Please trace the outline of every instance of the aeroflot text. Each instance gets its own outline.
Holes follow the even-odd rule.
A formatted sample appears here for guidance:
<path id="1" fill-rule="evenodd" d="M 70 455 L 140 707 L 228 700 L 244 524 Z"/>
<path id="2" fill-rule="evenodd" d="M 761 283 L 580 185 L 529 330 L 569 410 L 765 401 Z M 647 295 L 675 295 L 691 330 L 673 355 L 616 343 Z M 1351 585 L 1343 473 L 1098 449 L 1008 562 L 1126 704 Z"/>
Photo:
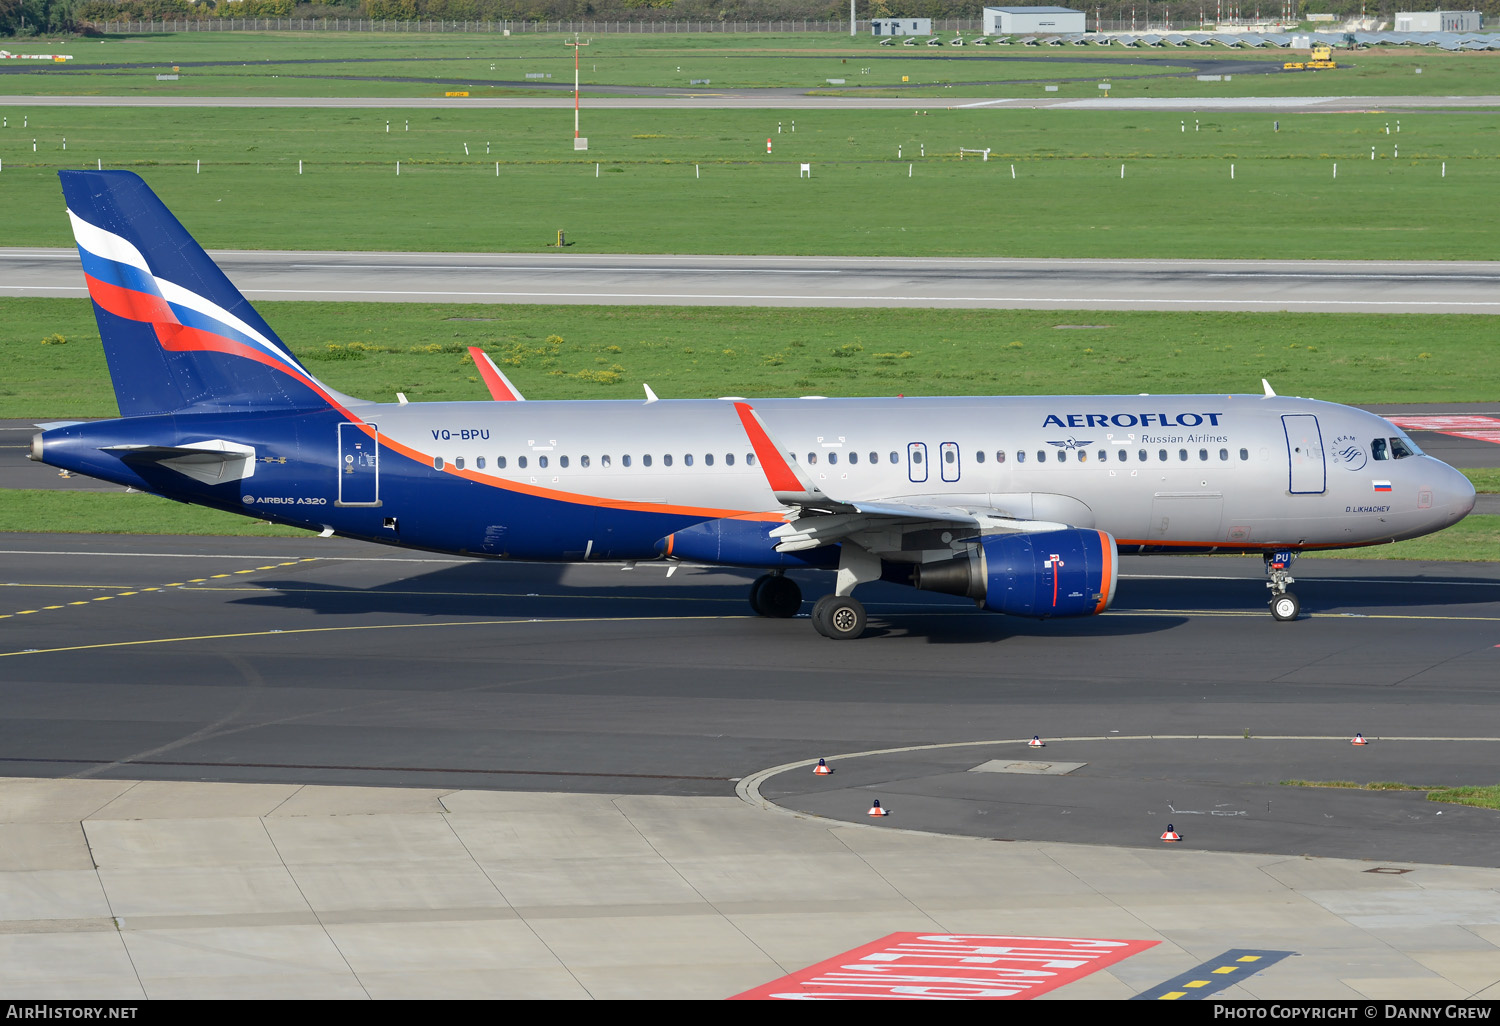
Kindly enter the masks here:
<path id="1" fill-rule="evenodd" d="M 1422 1005 L 1307 1006 L 1218 1004 L 1214 1010 L 1214 1018 L 1235 1019 L 1371 1019 L 1378 1017 L 1386 1019 L 1488 1019 L 1491 1007 L 1449 1004 L 1428 1006 Z"/>
<path id="2" fill-rule="evenodd" d="M 1101 413 L 1073 414 L 1062 415 L 1050 414 L 1044 419 L 1043 427 L 1091 428 L 1112 426 L 1117 427 L 1167 427 L 1178 426 L 1182 427 L 1219 426 L 1222 412 L 1197 413 L 1196 412 L 1179 413 L 1105 414 Z"/>

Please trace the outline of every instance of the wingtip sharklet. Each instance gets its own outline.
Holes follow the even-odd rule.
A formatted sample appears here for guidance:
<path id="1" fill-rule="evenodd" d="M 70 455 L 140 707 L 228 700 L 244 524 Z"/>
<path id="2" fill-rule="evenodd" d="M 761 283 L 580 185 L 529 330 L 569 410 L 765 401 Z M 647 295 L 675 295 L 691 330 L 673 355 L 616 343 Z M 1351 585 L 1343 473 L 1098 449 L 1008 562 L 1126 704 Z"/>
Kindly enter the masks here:
<path id="1" fill-rule="evenodd" d="M 471 346 L 469 350 L 471 356 L 494 400 L 499 401 L 526 401 L 524 397 L 481 347 Z"/>
<path id="2" fill-rule="evenodd" d="M 808 479 L 802 471 L 788 460 L 780 446 L 773 440 L 758 414 L 749 403 L 735 401 L 734 407 L 764 473 L 768 484 L 778 500 L 789 505 L 799 505 L 826 499 L 819 489 Z"/>

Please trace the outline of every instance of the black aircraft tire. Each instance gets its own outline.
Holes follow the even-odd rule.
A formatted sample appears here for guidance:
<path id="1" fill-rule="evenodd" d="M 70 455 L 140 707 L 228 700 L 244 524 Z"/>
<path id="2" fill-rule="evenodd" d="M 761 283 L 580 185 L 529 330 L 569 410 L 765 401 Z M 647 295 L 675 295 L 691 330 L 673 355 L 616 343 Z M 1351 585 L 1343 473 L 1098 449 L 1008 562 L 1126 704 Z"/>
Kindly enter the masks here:
<path id="1" fill-rule="evenodd" d="M 833 598 L 824 609 L 820 630 L 825 636 L 835 640 L 852 640 L 860 637 L 865 633 L 867 619 L 864 607 L 858 600 L 846 596 Z"/>
<path id="2" fill-rule="evenodd" d="M 1273 618 L 1278 621 L 1285 622 L 1295 621 L 1298 617 L 1300 612 L 1300 603 L 1294 594 L 1287 592 L 1272 598 L 1270 608 Z"/>
<path id="3" fill-rule="evenodd" d="M 813 625 L 818 632 L 825 637 L 834 637 L 827 622 L 827 613 L 830 606 L 837 599 L 837 595 L 829 594 L 818 599 L 813 608 L 811 615 Z"/>
<path id="4" fill-rule="evenodd" d="M 764 579 L 757 592 L 760 614 L 771 618 L 792 618 L 799 612 L 802 604 L 802 596 L 800 588 L 796 582 L 784 576 L 773 575 Z"/>
<path id="5" fill-rule="evenodd" d="M 756 579 L 751 585 L 748 596 L 749 603 L 754 613 L 761 616 L 768 615 L 763 608 L 761 595 L 765 584 L 775 576 L 771 574 L 766 574 Z"/>

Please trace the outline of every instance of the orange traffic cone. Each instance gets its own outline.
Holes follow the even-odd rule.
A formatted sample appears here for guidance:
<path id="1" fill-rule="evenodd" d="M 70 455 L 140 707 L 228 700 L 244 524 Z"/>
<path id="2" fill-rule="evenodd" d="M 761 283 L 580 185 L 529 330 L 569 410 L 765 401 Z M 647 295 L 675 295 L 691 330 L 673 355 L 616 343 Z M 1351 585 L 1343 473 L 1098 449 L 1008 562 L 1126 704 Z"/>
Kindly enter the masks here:
<path id="1" fill-rule="evenodd" d="M 1175 832 L 1173 825 L 1169 823 L 1167 829 L 1161 836 L 1161 840 L 1165 842 L 1177 842 L 1181 840 L 1180 835 Z"/>
<path id="2" fill-rule="evenodd" d="M 1035 748 L 1045 747 L 1045 744 L 1040 740 L 1039 736 L 1034 736 L 1028 743 L 1028 747 Z"/>
<path id="3" fill-rule="evenodd" d="M 832 773 L 833 769 L 827 765 L 824 758 L 820 758 L 813 770 L 814 775 L 828 775 Z"/>
<path id="4" fill-rule="evenodd" d="M 1364 739 L 1360 733 L 1356 733 L 1356 734 L 1350 743 L 1356 746 L 1363 746 L 1369 743 Z"/>
<path id="5" fill-rule="evenodd" d="M 881 807 L 880 799 L 874 799 L 872 805 L 867 814 L 872 817 L 883 817 L 889 815 L 888 811 Z"/>

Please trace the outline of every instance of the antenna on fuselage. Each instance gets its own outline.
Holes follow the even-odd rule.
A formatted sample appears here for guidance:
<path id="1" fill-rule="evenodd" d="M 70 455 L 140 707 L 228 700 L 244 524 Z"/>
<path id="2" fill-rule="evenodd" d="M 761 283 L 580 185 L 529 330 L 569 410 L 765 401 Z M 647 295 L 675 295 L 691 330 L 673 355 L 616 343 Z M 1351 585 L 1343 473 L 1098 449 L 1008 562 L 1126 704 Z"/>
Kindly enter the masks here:
<path id="1" fill-rule="evenodd" d="M 658 401 L 658 397 L 651 388 L 649 384 L 643 383 L 643 387 L 646 395 L 645 403 L 648 404 L 653 403 Z"/>
<path id="2" fill-rule="evenodd" d="M 1269 380 L 1263 378 L 1262 383 L 1264 391 L 1264 397 L 1276 397 L 1276 393 L 1268 381 Z"/>

